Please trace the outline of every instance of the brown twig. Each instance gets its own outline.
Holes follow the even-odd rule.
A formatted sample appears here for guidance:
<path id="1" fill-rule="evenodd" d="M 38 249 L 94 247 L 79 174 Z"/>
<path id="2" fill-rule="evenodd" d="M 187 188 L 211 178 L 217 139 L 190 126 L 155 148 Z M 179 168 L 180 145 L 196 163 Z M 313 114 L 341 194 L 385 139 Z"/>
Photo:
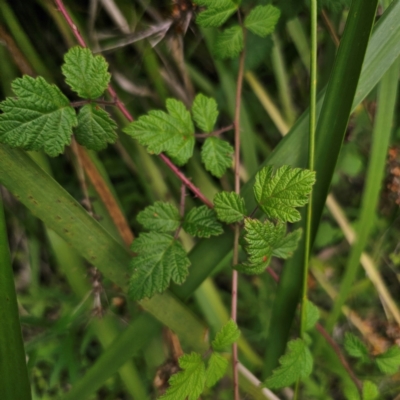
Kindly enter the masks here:
<path id="1" fill-rule="evenodd" d="M 87 104 L 96 104 L 108 106 L 115 106 L 117 102 L 113 101 L 108 101 L 99 99 L 97 100 L 93 100 L 87 99 L 89 100 L 84 100 L 72 102 L 70 104 L 71 107 L 75 108 L 83 106 Z"/>
<path id="2" fill-rule="evenodd" d="M 213 203 L 202 194 L 201 190 L 194 185 L 172 162 L 167 156 L 161 153 L 160 157 L 163 161 L 182 182 L 206 205 L 211 208 L 213 208 Z M 64 5 L 62 0 L 54 0 L 56 4 L 58 9 L 61 13 L 72 30 L 74 35 L 81 47 L 87 47 L 85 42 L 79 30 L 72 20 L 69 14 Z M 134 119 L 127 109 L 123 103 L 118 97 L 115 91 L 111 85 L 108 85 L 108 92 L 118 108 L 129 122 L 132 122 Z"/>
<path id="3" fill-rule="evenodd" d="M 332 40 L 337 48 L 338 46 L 339 48 L 340 41 L 339 37 L 336 32 L 336 31 L 325 10 L 322 10 L 321 14 L 325 25 L 326 27 L 327 28 Z"/>
<path id="4" fill-rule="evenodd" d="M 228 126 L 212 132 L 210 133 L 203 133 L 195 134 L 194 136 L 197 138 L 206 138 L 212 136 L 218 136 L 227 131 L 232 130 L 235 126 L 236 125 L 232 124 Z"/>
<path id="5" fill-rule="evenodd" d="M 339 346 L 333 339 L 321 324 L 317 322 L 316 324 L 316 328 L 326 341 L 332 348 L 338 357 L 339 361 L 348 373 L 350 377 L 360 392 L 361 394 L 362 388 L 362 382 L 358 379 L 348 363 Z M 274 281 L 278 283 L 280 279 L 278 274 L 269 266 L 266 270 L 274 280 Z"/>
<path id="6" fill-rule="evenodd" d="M 240 53 L 238 77 L 237 76 L 236 99 L 234 121 L 235 153 L 234 157 L 235 193 L 239 195 L 240 193 L 240 176 L 239 172 L 240 164 L 240 120 L 241 100 L 244 72 L 245 49 Z M 239 388 L 238 367 L 238 356 L 237 343 L 234 343 L 232 347 L 232 364 L 233 372 L 234 400 L 240 400 Z M 231 306 L 231 319 L 236 322 L 237 318 L 237 303 L 238 281 L 238 272 L 233 268 L 232 275 Z M 234 237 L 233 260 L 233 266 L 237 265 L 239 260 L 239 247 L 240 225 L 235 223 Z M 240 20 L 240 12 L 239 14 L 239 22 Z"/>

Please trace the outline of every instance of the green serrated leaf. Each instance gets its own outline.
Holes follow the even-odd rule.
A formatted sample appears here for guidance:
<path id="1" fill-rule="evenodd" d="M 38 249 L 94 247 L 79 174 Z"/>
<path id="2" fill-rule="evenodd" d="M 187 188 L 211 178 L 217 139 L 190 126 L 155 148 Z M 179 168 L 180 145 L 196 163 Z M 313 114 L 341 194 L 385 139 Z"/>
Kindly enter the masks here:
<path id="1" fill-rule="evenodd" d="M 237 194 L 233 192 L 224 192 L 217 193 L 214 198 L 215 211 L 217 212 L 218 219 L 229 224 L 232 223 L 242 221 L 247 214 L 247 211 L 245 207 L 244 199 Z"/>
<path id="2" fill-rule="evenodd" d="M 12 147 L 18 147 L 30 151 L 38 151 L 43 150 L 49 155 L 53 157 L 63 152 L 65 145 L 69 145 L 71 141 L 72 128 L 78 124 L 75 111 L 70 105 L 69 101 L 55 85 L 48 84 L 42 77 L 34 78 L 25 75 L 23 78 L 19 78 L 13 81 L 12 88 L 17 98 L 8 98 L 0 103 L 0 108 L 3 112 L 0 116 L 0 142 L 7 144 Z"/>
<path id="3" fill-rule="evenodd" d="M 217 108 L 217 104 L 215 99 L 207 97 L 200 93 L 195 98 L 192 107 L 192 111 L 193 119 L 198 127 L 203 131 L 207 133 L 211 133 L 212 132 L 217 119 L 219 113 Z"/>
<path id="4" fill-rule="evenodd" d="M 165 151 L 179 165 L 185 164 L 192 155 L 195 142 L 194 137 L 194 128 L 190 114 L 181 102 L 173 99 L 167 99 L 167 106 L 168 114 L 162 111 L 156 110 L 151 110 L 148 114 L 129 124 L 123 131 L 139 141 L 139 143 L 145 146 L 150 153 L 158 154 Z"/>
<path id="5" fill-rule="evenodd" d="M 137 221 L 141 224 L 147 229 L 152 231 L 165 232 L 170 232 L 175 231 L 179 227 L 181 218 L 178 210 L 175 206 L 171 204 L 166 202 L 159 201 L 150 206 L 147 207 L 137 215 Z"/>
<path id="6" fill-rule="evenodd" d="M 274 370 L 272 376 L 266 380 L 263 386 L 270 388 L 280 388 L 291 385 L 299 379 L 303 379 L 307 377 L 311 374 L 313 366 L 313 358 L 308 348 L 302 339 L 288 341 L 288 351 L 279 359 L 280 366 Z"/>
<path id="7" fill-rule="evenodd" d="M 315 325 L 320 317 L 320 314 L 317 306 L 307 299 L 305 303 L 306 307 L 306 316 L 305 327 L 305 331 L 308 331 L 312 329 Z"/>
<path id="8" fill-rule="evenodd" d="M 68 51 L 63 58 L 65 62 L 62 67 L 62 72 L 66 78 L 66 82 L 81 98 L 90 99 L 96 99 L 104 93 L 108 86 L 110 79 L 110 75 L 108 72 L 108 65 L 105 59 L 101 55 L 94 56 L 89 49 L 76 46 Z"/>
<path id="9" fill-rule="evenodd" d="M 381 372 L 388 374 L 393 374 L 397 372 L 400 366 L 400 348 L 397 346 L 391 346 L 385 353 L 378 355 L 375 359 L 377 365 Z"/>
<path id="10" fill-rule="evenodd" d="M 75 136 L 78 143 L 92 150 L 99 151 L 107 147 L 108 143 L 114 143 L 117 139 L 117 135 L 115 131 L 117 127 L 116 123 L 111 119 L 108 113 L 96 104 L 88 104 L 81 108 L 78 114 L 78 125 L 74 132 L 75 132 Z"/>
<path id="11" fill-rule="evenodd" d="M 218 58 L 223 59 L 230 58 L 234 58 L 238 56 L 242 51 L 244 46 L 244 42 L 243 29 L 239 25 L 235 25 L 225 30 L 217 35 L 216 41 L 213 50 L 214 55 Z"/>
<path id="12" fill-rule="evenodd" d="M 169 387 L 164 395 L 159 398 L 161 400 L 197 400 L 203 391 L 205 386 L 206 378 L 205 365 L 200 354 L 192 352 L 191 354 L 185 354 L 179 358 L 179 364 L 182 370 L 172 376 L 169 380 L 170 387 Z"/>
<path id="13" fill-rule="evenodd" d="M 239 272 L 249 275 L 259 275 L 263 273 L 266 270 L 267 266 L 263 263 L 261 264 L 238 264 L 232 267 L 234 269 L 238 271 Z"/>
<path id="14" fill-rule="evenodd" d="M 190 212 L 186 214 L 184 220 L 183 225 L 183 229 L 188 233 L 193 236 L 205 238 L 209 238 L 211 236 L 217 236 L 223 233 L 223 229 L 221 225 L 216 218 L 215 212 L 204 205 L 204 206 L 197 207 L 193 208 Z"/>
<path id="15" fill-rule="evenodd" d="M 356 358 L 367 359 L 368 357 L 368 350 L 364 343 L 357 337 L 351 333 L 350 332 L 346 332 L 344 342 L 344 346 L 347 353 L 351 356 Z"/>
<path id="16" fill-rule="evenodd" d="M 130 280 L 129 291 L 130 296 L 135 300 L 140 300 L 146 297 L 151 297 L 157 292 L 162 293 L 169 285 L 171 280 L 178 284 L 182 284 L 187 276 L 190 262 L 184 249 L 181 244 L 170 235 L 162 233 L 151 232 L 142 234 L 134 241 L 131 247 L 132 251 L 138 254 L 131 262 L 133 273 Z"/>
<path id="17" fill-rule="evenodd" d="M 265 6 L 258 6 L 252 9 L 251 11 L 245 19 L 244 24 L 245 27 L 255 34 L 261 37 L 265 37 L 273 32 L 278 21 L 280 16 L 280 10 L 270 4 Z"/>
<path id="18" fill-rule="evenodd" d="M 202 147 L 201 154 L 202 161 L 205 165 L 206 170 L 212 173 L 215 177 L 221 178 L 224 174 L 227 168 L 229 168 L 232 164 L 232 157 L 234 150 L 232 146 L 227 142 L 216 137 L 208 137 L 205 141 Z"/>
<path id="19" fill-rule="evenodd" d="M 369 381 L 365 381 L 363 382 L 362 395 L 363 395 L 362 399 L 365 400 L 375 400 L 379 398 L 379 390 L 378 388 L 373 382 Z"/>
<path id="20" fill-rule="evenodd" d="M 302 235 L 302 229 L 300 228 L 278 239 L 274 244 L 274 248 L 272 254 L 272 256 L 284 259 L 290 258 L 292 256 L 298 245 L 298 243 Z"/>
<path id="21" fill-rule="evenodd" d="M 257 173 L 254 188 L 255 197 L 263 212 L 270 218 L 276 218 L 282 221 L 295 222 L 300 220 L 300 213 L 294 208 L 304 206 L 308 201 L 311 190 L 315 180 L 315 172 L 299 168 L 293 168 L 290 166 L 286 165 L 277 169 L 275 172 L 272 166 L 267 166 L 263 168 Z"/>
<path id="22" fill-rule="evenodd" d="M 208 364 L 206 372 L 206 384 L 205 382 L 206 387 L 210 388 L 216 384 L 225 374 L 229 363 L 227 359 L 222 356 L 221 354 L 213 352 L 209 360 L 208 359 Z"/>
<path id="23" fill-rule="evenodd" d="M 215 339 L 212 342 L 212 347 L 214 351 L 224 351 L 229 346 L 230 346 L 238 340 L 240 336 L 240 331 L 237 325 L 233 320 L 229 320 L 221 329 L 216 335 Z"/>
<path id="24" fill-rule="evenodd" d="M 205 27 L 218 27 L 224 23 L 237 9 L 237 5 L 230 0 L 220 0 L 212 3 L 203 1 L 203 5 L 208 6 L 208 9 L 202 12 L 197 16 L 196 21 L 200 26 Z"/>

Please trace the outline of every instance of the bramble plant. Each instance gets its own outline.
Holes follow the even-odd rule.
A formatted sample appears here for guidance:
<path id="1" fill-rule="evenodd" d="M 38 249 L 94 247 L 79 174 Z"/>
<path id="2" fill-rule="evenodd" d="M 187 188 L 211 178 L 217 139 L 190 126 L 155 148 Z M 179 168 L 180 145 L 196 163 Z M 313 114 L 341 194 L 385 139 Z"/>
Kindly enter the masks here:
<path id="1" fill-rule="evenodd" d="M 87 48 L 61 0 L 55 2 L 81 45 L 68 49 L 61 70 L 67 84 L 76 97 L 72 102 L 60 88 L 41 77 L 24 76 L 13 81 L 11 87 L 14 95 L 0 102 L 0 155 L 15 154 L 19 161 L 26 157 L 18 150 L 42 152 L 53 158 L 62 154 L 67 146 L 78 144 L 89 150 L 99 151 L 118 141 L 118 125 L 111 110 L 116 107 L 130 122 L 121 129 L 127 142 L 139 144 L 146 155 L 158 155 L 181 182 L 180 205 L 152 196 L 152 204 L 135 209 L 135 219 L 143 229 L 128 247 L 120 246 L 95 220 L 84 178 L 80 182 L 89 212 L 79 211 L 75 217 L 76 205 L 69 197 L 63 197 L 55 186 L 49 202 L 57 203 L 63 211 L 59 213 L 40 203 L 42 189 L 24 194 L 20 191 L 25 181 L 11 191 L 55 230 L 79 249 L 83 256 L 134 301 L 180 337 L 174 344 L 176 366 L 168 377 L 168 386 L 161 389 L 160 400 L 196 400 L 201 396 L 212 396 L 211 391 L 226 375 L 228 366 L 232 365 L 233 399 L 239 400 L 239 366 L 248 386 L 258 393 L 263 388 L 278 390 L 294 384 L 294 399 L 299 400 L 305 386 L 311 393 L 313 367 L 319 356 L 321 336 L 337 356 L 331 370 L 343 376 L 344 395 L 350 399 L 374 400 L 380 396 L 376 377 L 396 374 L 400 364 L 400 347 L 389 346 L 376 356 L 358 336 L 347 332 L 342 345 L 348 355 L 373 374 L 360 382 L 330 334 L 351 287 L 366 239 L 359 230 L 360 241 L 354 246 L 341 290 L 325 330 L 318 321 L 324 315 L 308 297 L 308 282 L 310 253 L 350 114 L 363 62 L 376 9 L 377 0 L 354 0 L 350 12 L 348 34 L 344 34 L 318 120 L 317 113 L 317 10 L 338 11 L 349 4 L 349 0 L 309 0 L 311 33 L 310 63 L 307 68 L 310 75 L 309 118 L 302 118 L 292 131 L 299 131 L 299 139 L 292 134 L 285 139 L 292 147 L 277 151 L 261 166 L 255 168 L 243 191 L 241 175 L 241 139 L 246 137 L 241 121 L 244 78 L 253 86 L 254 80 L 246 67 L 246 56 L 252 40 L 272 40 L 281 17 L 291 15 L 300 7 L 296 0 L 264 1 L 217 0 L 174 1 L 174 13 L 187 12 L 186 16 L 193 17 L 203 33 L 212 32 L 209 48 L 216 60 L 231 62 L 237 75 L 233 117 L 228 124 L 220 114 L 223 102 L 216 92 L 208 97 L 205 90 L 181 100 L 165 97 L 157 106 L 134 120 L 110 86 L 111 76 L 106 59 Z M 231 255 L 218 255 L 212 263 L 218 264 L 232 260 L 231 317 L 205 303 L 210 320 L 219 320 L 212 326 L 213 340 L 208 343 L 208 330 L 181 301 L 211 275 L 214 265 L 196 269 L 196 283 L 190 280 L 194 262 L 187 242 L 205 245 L 219 241 L 230 240 Z M 246 326 L 237 323 L 238 295 L 238 273 L 246 284 L 260 284 L 259 276 L 268 272 L 284 288 L 277 296 L 271 318 L 267 359 L 263 362 L 246 341 Z M 223 190 L 216 190 L 211 202 L 185 174 L 197 157 L 198 149 L 203 173 L 211 183 L 219 181 Z M 256 368 L 265 368 L 261 382 L 239 362 L 238 351 L 239 344 Z M 135 334 L 133 329 L 123 340 L 114 342 L 111 349 L 118 349 L 121 360 L 128 360 L 133 354 L 126 350 Z M 0 159 L 0 183 L 7 187 L 24 174 L 14 175 Z M 379 95 L 394 109 L 396 91 L 389 92 L 390 78 Z M 64 397 L 69 400 L 76 396 L 76 389 L 84 399 L 99 387 L 92 383 L 90 394 L 77 385 Z M 99 271 L 92 272 L 92 287 L 98 305 L 101 289 Z M 123 238 L 126 245 L 133 237 L 127 222 L 110 218 L 121 234 L 119 223 L 130 232 Z M 270 267 L 274 258 L 287 261 L 280 277 Z M 78 175 L 89 167 L 97 169 L 81 155 L 78 159 Z M 140 324 L 141 336 L 150 341 L 154 330 L 150 321 L 148 330 Z M 298 333 L 289 335 L 294 316 L 298 316 Z M 373 86 L 361 87 L 358 102 L 372 90 Z M 97 361 L 107 371 L 110 354 Z M 125 361 L 112 361 L 109 368 L 119 369 Z M 348 56 L 357 52 L 355 66 L 349 65 Z M 279 85 L 287 85 L 285 71 L 281 71 Z M 179 341 L 190 347 L 195 350 L 184 354 Z M 266 103 L 266 91 L 253 90 Z M 361 36 L 355 49 L 351 35 Z M 27 179 L 32 179 L 28 172 L 30 159 L 24 166 Z M 384 300 L 395 317 L 397 308 Z M 88 249 L 81 245 L 85 238 L 93 246 Z M 191 191 L 195 198 L 188 202 L 186 191 Z M 178 70 L 185 67 L 181 59 L 176 62 Z M 0 253 L 4 263 L 9 264 L 8 256 Z M 274 38 L 275 50 L 279 52 L 279 40 Z M 273 61 L 279 70 L 280 61 L 277 55 Z M 169 312 L 178 317 L 169 323 Z M 148 394 L 135 392 L 135 396 L 145 398 Z M 368 69 L 381 56 L 366 64 Z M 372 228 L 362 219 L 367 232 Z M 383 127 L 389 139 L 391 129 Z M 272 342 L 280 335 L 279 345 Z M 377 115 L 377 127 L 383 121 Z M 309 121 L 309 129 L 304 129 L 305 121 Z M 0 225 L 0 236 L 6 231 Z M 320 393 L 317 398 L 330 398 Z M 173 17 L 166 25 L 176 22 Z M 0 395 L 2 381 L 0 368 Z M 95 381 L 89 373 L 87 379 Z"/>

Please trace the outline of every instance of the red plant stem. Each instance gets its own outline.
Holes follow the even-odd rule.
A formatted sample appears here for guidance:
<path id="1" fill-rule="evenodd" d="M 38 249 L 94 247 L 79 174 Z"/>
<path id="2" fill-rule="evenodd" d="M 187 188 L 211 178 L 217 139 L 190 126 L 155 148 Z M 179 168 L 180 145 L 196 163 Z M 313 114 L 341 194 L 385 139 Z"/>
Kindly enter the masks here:
<path id="1" fill-rule="evenodd" d="M 237 80 L 236 99 L 234 120 L 235 138 L 235 149 L 234 162 L 235 166 L 234 170 L 235 178 L 235 193 L 239 195 L 240 193 L 240 176 L 239 172 L 240 162 L 240 120 L 241 98 L 243 82 L 245 54 L 244 49 L 241 53 L 239 61 L 239 68 Z M 240 400 L 239 388 L 238 367 L 238 356 L 237 343 L 234 343 L 232 347 L 232 364 L 233 372 L 234 400 Z M 238 281 L 238 271 L 233 270 L 232 274 L 231 307 L 231 319 L 236 322 L 237 318 L 237 303 Z M 240 225 L 235 223 L 234 238 L 233 261 L 233 266 L 238 264 L 239 247 Z"/>
<path id="2" fill-rule="evenodd" d="M 362 392 L 362 382 L 358 379 L 348 363 L 339 346 L 333 339 L 321 324 L 317 322 L 316 324 L 316 328 L 326 341 L 332 348 L 338 357 L 340 362 L 347 372 L 360 392 Z M 280 279 L 278 274 L 269 266 L 266 270 L 274 280 L 278 283 Z"/>
<path id="3" fill-rule="evenodd" d="M 205 138 L 213 136 L 218 136 L 223 133 L 225 132 L 233 129 L 235 125 L 233 124 L 230 125 L 225 127 L 210 133 L 205 133 L 195 134 L 195 137 L 198 138 Z"/>
<path id="4" fill-rule="evenodd" d="M 214 207 L 212 202 L 206 198 L 198 188 L 177 168 L 167 156 L 161 153 L 160 157 L 164 162 L 181 181 L 206 205 L 210 208 Z M 58 9 L 62 14 L 77 40 L 81 47 L 87 47 L 85 42 L 82 36 L 77 27 L 72 20 L 69 14 L 64 5 L 62 0 L 54 0 L 56 4 Z M 118 108 L 129 122 L 132 122 L 134 119 L 127 109 L 123 103 L 118 97 L 114 89 L 109 84 L 108 91 L 113 100 Z"/>

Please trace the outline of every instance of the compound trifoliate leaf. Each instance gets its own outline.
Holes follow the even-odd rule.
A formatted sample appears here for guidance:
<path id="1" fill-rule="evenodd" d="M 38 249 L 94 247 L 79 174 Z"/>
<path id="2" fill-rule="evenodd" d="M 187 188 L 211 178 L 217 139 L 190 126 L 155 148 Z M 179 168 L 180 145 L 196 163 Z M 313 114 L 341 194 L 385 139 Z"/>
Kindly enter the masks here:
<path id="1" fill-rule="evenodd" d="M 365 400 L 377 400 L 379 397 L 379 390 L 378 388 L 373 382 L 369 381 L 365 381 L 363 382 L 362 395 L 362 399 Z"/>
<path id="2" fill-rule="evenodd" d="M 202 161 L 205 165 L 206 170 L 215 176 L 221 178 L 224 174 L 227 168 L 229 168 L 232 164 L 232 157 L 234 150 L 232 146 L 227 142 L 216 137 L 208 137 L 205 141 L 202 147 L 201 153 L 201 157 Z"/>
<path id="3" fill-rule="evenodd" d="M 258 36 L 265 37 L 273 32 L 280 16 L 280 10 L 270 4 L 265 6 L 258 6 L 252 9 L 251 11 L 245 19 L 244 24 L 245 27 Z"/>
<path id="4" fill-rule="evenodd" d="M 117 135 L 115 131 L 117 127 L 116 123 L 111 119 L 108 113 L 96 104 L 88 104 L 81 108 L 78 114 L 78 125 L 74 131 L 77 142 L 91 150 L 99 151 L 107 147 L 108 143 L 113 143 L 117 140 Z"/>
<path id="5" fill-rule="evenodd" d="M 277 239 L 277 240 L 274 244 L 274 248 L 272 254 L 275 258 L 276 257 L 284 259 L 290 258 L 293 254 L 297 247 L 302 234 L 302 229 L 300 228 L 288 234 Z"/>
<path id="6" fill-rule="evenodd" d="M 209 238 L 211 236 L 217 236 L 223 233 L 223 229 L 220 223 L 217 221 L 215 213 L 213 210 L 204 205 L 205 206 L 196 207 L 191 210 L 185 216 L 183 224 L 183 229 L 188 233 L 193 236 L 205 238 Z"/>
<path id="7" fill-rule="evenodd" d="M 64 145 L 69 145 L 71 141 L 72 128 L 78 124 L 75 111 L 70 105 L 69 101 L 55 85 L 48 84 L 42 77 L 34 78 L 25 75 L 23 78 L 19 78 L 13 81 L 12 86 L 13 91 L 17 97 L 7 99 L 0 103 L 0 108 L 3 112 L 0 116 L 0 142 L 7 144 L 12 147 L 18 147 L 28 150 L 38 151 L 43 149 L 49 156 L 56 156 L 64 151 Z"/>
<path id="8" fill-rule="evenodd" d="M 226 348 L 230 346 L 238 340 L 240 336 L 240 331 L 237 325 L 233 320 L 229 320 L 221 329 L 216 335 L 215 339 L 212 342 L 212 347 L 214 351 L 222 351 L 226 350 Z"/>
<path id="9" fill-rule="evenodd" d="M 144 298 L 153 296 L 156 292 L 163 292 L 169 285 L 171 280 L 178 284 L 182 284 L 187 276 L 190 262 L 181 244 L 170 235 L 162 233 L 151 232 L 142 234 L 134 241 L 131 247 L 132 251 L 138 254 L 132 260 L 131 265 L 133 272 L 130 282 L 129 293 L 134 300 L 139 300 Z"/>
<path id="10" fill-rule="evenodd" d="M 217 119 L 219 113 L 217 108 L 217 104 L 215 99 L 207 97 L 202 94 L 198 94 L 195 98 L 192 107 L 192 111 L 193 119 L 198 127 L 203 131 L 208 133 L 212 132 Z"/>
<path id="11" fill-rule="evenodd" d="M 291 385 L 299 379 L 303 379 L 307 377 L 311 374 L 313 366 L 313 359 L 309 349 L 302 339 L 297 339 L 288 342 L 288 351 L 279 359 L 280 366 L 274 370 L 272 376 L 265 381 L 264 386 L 271 388 L 280 388 Z"/>
<path id="12" fill-rule="evenodd" d="M 229 363 L 227 359 L 220 354 L 213 352 L 208 362 L 206 373 L 206 384 L 205 382 L 206 387 L 210 388 L 216 384 L 224 375 Z"/>
<path id="13" fill-rule="evenodd" d="M 400 348 L 397 346 L 392 346 L 384 353 L 377 356 L 375 360 L 378 367 L 383 373 L 388 374 L 393 374 L 397 372 L 400 366 Z"/>
<path id="14" fill-rule="evenodd" d="M 139 141 L 139 143 L 145 146 L 150 153 L 158 154 L 165 151 L 179 165 L 185 164 L 192 155 L 195 142 L 194 137 L 194 128 L 190 114 L 186 109 L 182 103 L 174 99 L 168 99 L 166 105 L 169 113 L 157 110 L 151 110 L 148 114 L 129 124 L 123 131 Z"/>
<path id="15" fill-rule="evenodd" d="M 286 165 L 279 168 L 274 172 L 273 166 L 267 166 L 263 168 L 257 173 L 254 188 L 255 197 L 263 212 L 270 218 L 275 218 L 283 221 L 294 222 L 300 220 L 300 213 L 294 208 L 304 206 L 308 201 L 310 192 L 315 181 L 315 172 L 299 168 L 293 168 L 290 166 Z"/>
<path id="16" fill-rule="evenodd" d="M 217 0 L 212 2 L 204 1 L 197 4 L 201 5 L 208 6 L 207 10 L 203 11 L 197 16 L 196 21 L 200 26 L 207 27 L 217 27 L 221 25 L 236 11 L 238 7 L 233 1 L 229 0 Z"/>
<path id="17" fill-rule="evenodd" d="M 224 59 L 229 58 L 234 58 L 238 56 L 243 49 L 244 45 L 244 41 L 243 30 L 238 24 L 232 27 L 225 30 L 217 35 L 216 41 L 213 50 L 214 55 L 218 58 Z"/>
<path id="18" fill-rule="evenodd" d="M 351 333 L 350 332 L 346 332 L 344 340 L 344 347 L 347 353 L 351 356 L 356 358 L 360 358 L 365 360 L 368 359 L 368 350 L 366 346 L 358 337 Z"/>
<path id="19" fill-rule="evenodd" d="M 173 205 L 167 202 L 157 201 L 151 206 L 147 207 L 137 215 L 137 221 L 141 224 L 147 229 L 152 231 L 165 232 L 170 232 L 175 231 L 179 227 L 181 218 L 178 209 Z"/>
<path id="20" fill-rule="evenodd" d="M 94 56 L 89 49 L 76 46 L 69 50 L 64 57 L 65 62 L 62 67 L 62 72 L 66 78 L 66 82 L 81 98 L 90 99 L 95 99 L 101 96 L 107 88 L 110 80 L 110 75 L 108 72 L 108 65 L 105 59 L 101 55 Z"/>
<path id="21" fill-rule="evenodd" d="M 305 327 L 305 331 L 309 331 L 310 330 L 314 327 L 318 320 L 320 316 L 320 314 L 318 308 L 315 304 L 308 300 L 307 299 L 305 303 L 306 309 L 306 316 Z"/>
<path id="22" fill-rule="evenodd" d="M 215 210 L 217 214 L 219 220 L 230 224 L 231 223 L 242 221 L 247 214 L 244 199 L 234 192 L 227 192 L 223 191 L 215 195 L 214 200 Z"/>
<path id="23" fill-rule="evenodd" d="M 169 381 L 170 386 L 164 395 L 159 398 L 159 400 L 197 400 L 203 391 L 205 386 L 206 378 L 205 365 L 200 354 L 192 352 L 191 354 L 185 354 L 179 358 L 179 366 L 183 370 L 173 375 L 172 375 Z"/>

